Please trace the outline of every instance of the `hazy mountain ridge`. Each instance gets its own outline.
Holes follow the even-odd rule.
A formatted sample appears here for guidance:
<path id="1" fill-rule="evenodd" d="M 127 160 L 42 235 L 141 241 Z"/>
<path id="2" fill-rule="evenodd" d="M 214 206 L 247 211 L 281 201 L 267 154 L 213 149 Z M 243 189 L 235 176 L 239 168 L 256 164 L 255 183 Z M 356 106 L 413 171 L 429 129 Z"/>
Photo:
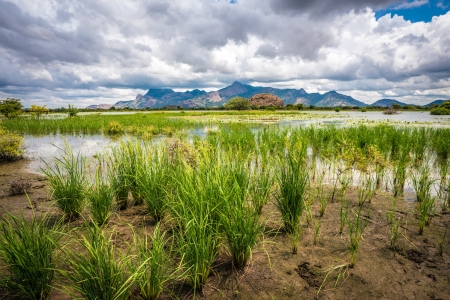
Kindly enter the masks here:
<path id="1" fill-rule="evenodd" d="M 317 93 L 307 93 L 303 88 L 299 89 L 281 89 L 270 87 L 251 86 L 235 81 L 234 83 L 224 88 L 214 91 L 208 92 L 196 89 L 184 92 L 176 92 L 171 89 L 164 89 L 153 88 L 149 89 L 145 95 L 138 94 L 134 100 L 126 101 L 119 101 L 113 105 L 117 108 L 127 107 L 139 109 L 146 108 L 160 108 L 170 106 L 178 106 L 187 108 L 202 107 L 218 107 L 223 105 L 236 96 L 248 98 L 261 93 L 270 93 L 282 99 L 285 105 L 290 104 L 303 104 L 306 106 L 332 107 L 347 106 L 353 106 L 364 107 L 370 105 L 357 100 L 352 97 L 333 91 L 327 92 L 323 94 Z M 380 99 L 369 106 L 390 106 L 394 103 L 404 106 L 409 105 L 398 101 L 390 99 Z M 106 107 L 103 104 L 101 105 L 92 105 L 88 107 L 93 109 Z M 436 103 L 443 100 L 436 100 L 426 106 Z"/>

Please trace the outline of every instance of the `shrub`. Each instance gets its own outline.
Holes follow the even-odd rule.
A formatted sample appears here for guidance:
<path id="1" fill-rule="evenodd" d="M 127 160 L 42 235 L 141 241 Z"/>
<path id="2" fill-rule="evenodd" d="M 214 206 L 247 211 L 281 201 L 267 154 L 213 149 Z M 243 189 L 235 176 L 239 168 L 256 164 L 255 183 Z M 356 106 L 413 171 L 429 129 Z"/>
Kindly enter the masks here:
<path id="1" fill-rule="evenodd" d="M 16 117 L 22 113 L 22 107 L 23 107 L 20 101 L 20 99 L 8 98 L 5 100 L 1 100 L 0 103 L 0 113 L 3 114 L 6 118 L 11 119 Z"/>
<path id="2" fill-rule="evenodd" d="M 230 99 L 228 103 L 224 105 L 225 109 L 236 110 L 246 110 L 250 109 L 250 102 L 247 98 L 241 97 L 234 97 Z"/>
<path id="3" fill-rule="evenodd" d="M 363 112 L 367 112 L 367 110 L 364 106 L 363 109 L 362 107 L 360 111 Z"/>
<path id="4" fill-rule="evenodd" d="M 22 137 L 16 134 L 8 132 L 8 131 L 0 127 L 0 162 L 13 161 L 21 159 L 24 151 L 24 142 Z"/>
<path id="5" fill-rule="evenodd" d="M 430 111 L 430 114 L 433 115 L 450 115 L 450 109 L 449 109 L 442 107 L 437 107 L 439 108 L 435 108 Z"/>
<path id="6" fill-rule="evenodd" d="M 106 133 L 111 134 L 121 134 L 124 132 L 124 128 L 120 123 L 116 121 L 112 121 L 111 123 L 110 121 L 106 127 Z"/>
<path id="7" fill-rule="evenodd" d="M 341 109 L 338 107 L 336 109 L 335 107 L 335 112 L 340 112 Z"/>

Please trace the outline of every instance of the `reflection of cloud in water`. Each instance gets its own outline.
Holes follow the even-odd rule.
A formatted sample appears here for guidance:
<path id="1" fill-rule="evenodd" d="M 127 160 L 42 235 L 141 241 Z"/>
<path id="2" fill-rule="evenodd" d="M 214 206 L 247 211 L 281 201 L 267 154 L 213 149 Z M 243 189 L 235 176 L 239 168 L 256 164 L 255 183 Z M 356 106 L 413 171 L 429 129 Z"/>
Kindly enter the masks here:
<path id="1" fill-rule="evenodd" d="M 96 154 L 105 150 L 106 147 L 119 143 L 121 139 L 113 141 L 108 137 L 100 135 L 64 135 L 56 134 L 58 135 L 36 136 L 26 135 L 24 136 L 26 147 L 25 157 L 30 159 L 28 167 L 31 171 L 40 172 L 40 169 L 45 166 L 44 161 L 50 163 L 55 159 L 55 157 L 59 158 L 63 149 L 65 148 L 64 139 L 69 144 L 75 154 L 80 152 L 89 160 Z"/>

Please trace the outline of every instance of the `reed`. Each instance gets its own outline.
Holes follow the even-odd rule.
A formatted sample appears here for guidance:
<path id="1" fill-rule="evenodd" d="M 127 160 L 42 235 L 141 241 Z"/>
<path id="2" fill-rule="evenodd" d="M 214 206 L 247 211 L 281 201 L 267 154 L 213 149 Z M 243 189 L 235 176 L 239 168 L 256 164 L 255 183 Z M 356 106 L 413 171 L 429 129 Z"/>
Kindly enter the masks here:
<path id="1" fill-rule="evenodd" d="M 6 216 L 0 217 L 0 259 L 4 265 L 4 271 L 0 276 L 0 288 L 6 289 L 7 295 L 2 296 L 16 297 L 22 299 L 48 299 L 51 291 L 56 266 L 56 262 L 55 256 L 57 252 L 59 241 L 63 234 L 61 222 L 52 222 L 47 215 L 42 216 L 38 219 L 34 212 L 30 221 L 26 220 L 24 215 L 15 216 L 6 211 Z"/>

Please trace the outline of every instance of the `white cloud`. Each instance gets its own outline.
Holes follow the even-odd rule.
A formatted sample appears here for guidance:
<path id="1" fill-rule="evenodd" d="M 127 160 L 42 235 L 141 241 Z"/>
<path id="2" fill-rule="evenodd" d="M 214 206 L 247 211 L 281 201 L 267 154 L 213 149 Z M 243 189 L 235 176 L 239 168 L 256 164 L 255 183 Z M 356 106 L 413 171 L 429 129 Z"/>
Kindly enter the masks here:
<path id="1" fill-rule="evenodd" d="M 428 4 L 429 1 L 427 0 L 415 0 L 411 2 L 405 2 L 393 8 L 393 9 L 397 10 L 402 9 L 408 9 L 422 6 L 426 4 Z"/>

